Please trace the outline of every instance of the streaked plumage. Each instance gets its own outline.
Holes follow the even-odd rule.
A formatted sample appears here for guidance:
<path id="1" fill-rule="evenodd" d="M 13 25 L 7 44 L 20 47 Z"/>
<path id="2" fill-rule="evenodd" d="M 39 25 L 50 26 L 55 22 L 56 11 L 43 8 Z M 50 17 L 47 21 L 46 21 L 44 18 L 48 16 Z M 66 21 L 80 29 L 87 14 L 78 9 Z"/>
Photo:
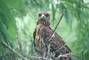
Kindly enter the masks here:
<path id="1" fill-rule="evenodd" d="M 53 37 L 52 38 L 50 42 L 49 39 L 50 38 L 52 33 L 53 33 L 53 31 L 50 27 L 50 16 L 48 12 L 49 11 L 43 10 L 39 12 L 38 16 L 37 25 L 33 34 L 34 42 L 35 50 L 42 55 L 43 55 L 45 52 L 47 56 L 48 47 L 50 44 L 50 52 L 53 53 L 54 53 L 54 57 L 52 58 L 57 57 L 59 57 L 57 56 L 64 54 L 72 52 L 71 51 L 65 43 L 60 36 L 61 35 L 59 35 L 55 32 Z M 62 57 L 58 60 L 72 60 L 70 56 L 66 57 Z"/>

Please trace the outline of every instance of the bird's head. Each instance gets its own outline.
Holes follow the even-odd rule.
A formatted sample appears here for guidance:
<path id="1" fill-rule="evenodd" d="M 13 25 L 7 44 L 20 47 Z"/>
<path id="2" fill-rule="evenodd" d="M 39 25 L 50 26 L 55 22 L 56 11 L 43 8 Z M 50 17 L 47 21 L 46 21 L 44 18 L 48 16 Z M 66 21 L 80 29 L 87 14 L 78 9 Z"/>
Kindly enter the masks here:
<path id="1" fill-rule="evenodd" d="M 38 15 L 38 21 L 49 22 L 50 18 L 49 12 L 45 10 L 43 10 L 39 12 Z"/>

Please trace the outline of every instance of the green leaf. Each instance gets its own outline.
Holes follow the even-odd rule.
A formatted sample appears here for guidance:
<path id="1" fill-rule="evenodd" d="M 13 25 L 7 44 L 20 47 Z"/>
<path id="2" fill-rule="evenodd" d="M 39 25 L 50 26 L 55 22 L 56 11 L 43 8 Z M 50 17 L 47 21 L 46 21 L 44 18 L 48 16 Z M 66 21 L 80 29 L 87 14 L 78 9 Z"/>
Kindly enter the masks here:
<path id="1" fill-rule="evenodd" d="M 56 12 L 55 14 L 56 11 L 53 3 L 51 3 L 52 7 L 52 19 L 54 22 L 55 18 Z"/>
<path id="2" fill-rule="evenodd" d="M 41 5 L 43 10 L 48 10 L 49 9 L 48 6 L 47 2 L 43 0 L 42 0 L 42 4 Z"/>
<path id="3" fill-rule="evenodd" d="M 10 8 L 19 9 L 22 5 L 22 0 L 1 0 Z"/>
<path id="4" fill-rule="evenodd" d="M 6 29 L 6 28 L 3 23 L 1 19 L 0 20 L 0 31 L 2 31 L 5 35 L 11 44 L 13 45 L 13 41 L 9 35 Z"/>
<path id="5" fill-rule="evenodd" d="M 13 46 L 14 45 L 13 42 L 15 42 L 15 37 L 17 28 L 16 27 L 16 22 L 13 15 L 11 14 L 10 10 L 4 2 L 0 1 L 0 13 L 1 19 L 2 21 L 0 23 L 2 24 L 0 25 L 3 32 L 9 40 L 10 42 L 10 44 L 11 42 Z"/>

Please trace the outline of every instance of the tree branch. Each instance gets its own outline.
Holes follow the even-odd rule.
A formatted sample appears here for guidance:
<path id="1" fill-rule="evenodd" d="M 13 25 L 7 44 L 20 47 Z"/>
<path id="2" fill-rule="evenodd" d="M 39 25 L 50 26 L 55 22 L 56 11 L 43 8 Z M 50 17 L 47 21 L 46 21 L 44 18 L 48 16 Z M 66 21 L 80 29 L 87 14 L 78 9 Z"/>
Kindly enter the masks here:
<path id="1" fill-rule="evenodd" d="M 65 11 L 65 9 L 62 13 L 62 14 L 55 28 L 54 29 L 52 34 L 51 35 L 51 36 L 48 41 L 52 41 L 51 40 L 54 35 L 55 31 L 57 28 L 64 15 Z"/>
<path id="2" fill-rule="evenodd" d="M 0 41 L 0 43 L 2 46 L 7 48 L 8 49 L 21 58 L 26 59 L 24 56 L 17 52 L 12 48 L 5 43 L 6 42 Z"/>

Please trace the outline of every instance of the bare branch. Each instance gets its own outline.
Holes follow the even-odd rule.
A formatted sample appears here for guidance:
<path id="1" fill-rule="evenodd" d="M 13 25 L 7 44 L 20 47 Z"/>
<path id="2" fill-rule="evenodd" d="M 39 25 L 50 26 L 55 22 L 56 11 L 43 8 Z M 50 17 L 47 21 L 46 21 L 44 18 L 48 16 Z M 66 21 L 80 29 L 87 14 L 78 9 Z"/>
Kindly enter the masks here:
<path id="1" fill-rule="evenodd" d="M 83 58 L 74 54 L 71 55 L 77 57 L 80 59 Z"/>
<path id="2" fill-rule="evenodd" d="M 71 55 L 73 53 L 68 53 L 66 54 L 60 55 L 59 54 L 58 59 L 60 59 L 60 57 L 66 57 Z"/>
<path id="3" fill-rule="evenodd" d="M 61 50 L 64 46 L 62 46 L 59 48 L 54 52 L 53 51 L 53 55 L 57 52 Z"/>
<path id="4" fill-rule="evenodd" d="M 17 52 L 12 48 L 6 44 L 6 43 L 2 41 L 2 43 L 0 40 L 0 43 L 2 46 L 7 48 L 8 49 L 21 58 L 26 59 L 24 56 Z"/>
<path id="5" fill-rule="evenodd" d="M 51 36 L 48 41 L 51 41 L 52 38 L 55 32 L 55 31 L 57 28 L 64 15 L 65 11 L 66 10 L 64 10 L 56 26 L 54 29 L 52 34 L 51 35 Z"/>

